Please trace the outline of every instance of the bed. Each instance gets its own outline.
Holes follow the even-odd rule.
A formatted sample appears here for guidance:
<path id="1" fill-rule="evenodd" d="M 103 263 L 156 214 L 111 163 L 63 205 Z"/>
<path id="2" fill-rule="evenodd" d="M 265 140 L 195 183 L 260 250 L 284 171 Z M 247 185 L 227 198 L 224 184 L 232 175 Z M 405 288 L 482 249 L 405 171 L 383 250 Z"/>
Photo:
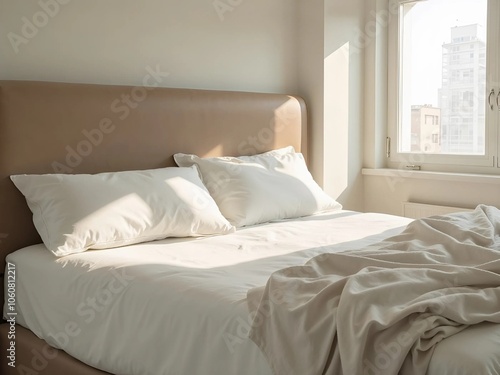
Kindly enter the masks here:
<path id="1" fill-rule="evenodd" d="M 389 237 L 399 235 L 409 223 L 409 219 L 382 214 L 360 213 L 336 209 L 302 217 L 246 226 L 226 235 L 189 238 L 172 238 L 103 250 L 88 251 L 57 258 L 47 251 L 33 225 L 32 216 L 24 198 L 9 180 L 10 175 L 22 173 L 38 174 L 58 172 L 76 174 L 136 170 L 174 166 L 173 154 L 192 153 L 204 157 L 250 155 L 290 146 L 307 155 L 306 109 L 302 99 L 286 95 L 225 92 L 178 89 L 0 81 L 0 234 L 5 290 L 9 291 L 8 277 L 15 268 L 16 282 L 15 368 L 9 366 L 9 358 L 0 358 L 2 374 L 178 374 L 273 374 L 272 367 L 259 347 L 248 336 L 255 323 L 255 308 L 247 303 L 261 291 L 271 275 L 289 267 L 297 271 L 312 258 L 357 249 L 367 249 Z M 500 325 L 485 320 L 444 340 L 437 345 L 429 366 L 428 374 L 500 374 Z M 0 324 L 1 353 L 9 353 L 11 323 Z M 364 373 L 383 373 L 376 366 L 368 365 Z"/>

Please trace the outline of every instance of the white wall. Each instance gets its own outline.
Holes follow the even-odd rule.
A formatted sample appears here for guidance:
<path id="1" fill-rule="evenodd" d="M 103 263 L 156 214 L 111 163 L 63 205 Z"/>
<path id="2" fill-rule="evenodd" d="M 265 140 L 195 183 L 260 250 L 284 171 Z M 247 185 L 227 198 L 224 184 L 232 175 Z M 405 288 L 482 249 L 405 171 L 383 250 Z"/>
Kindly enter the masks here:
<path id="1" fill-rule="evenodd" d="M 474 208 L 481 203 L 500 207 L 500 182 L 484 183 L 486 182 L 457 182 L 437 180 L 432 181 L 413 178 L 407 178 L 380 176 L 364 176 L 366 211 L 373 212 L 380 212 L 398 215 L 403 215 L 402 202 L 408 201 L 422 203 L 434 204 L 447 206 L 469 208 Z"/>
<path id="2" fill-rule="evenodd" d="M 216 11 L 213 0 L 56 0 L 0 0 L 0 79 L 15 79 L 140 85 L 147 66 L 160 66 L 162 71 L 171 73 L 162 86 L 270 92 L 296 93 L 296 2 L 288 0 L 222 0 L 217 3 L 226 6 Z M 14 33 L 26 39 L 15 38 L 15 43 L 9 42 L 8 33 Z M 30 22 L 40 25 L 34 29 L 24 25 Z M 44 12 L 40 3 L 52 4 Z"/>
<path id="3" fill-rule="evenodd" d="M 318 184 L 324 185 L 324 173 L 325 169 L 324 150 L 324 37 L 325 30 L 324 23 L 324 0 L 299 1 L 298 16 L 298 92 L 305 100 L 307 104 L 309 126 L 308 130 L 309 148 L 309 167 Z"/>
<path id="4" fill-rule="evenodd" d="M 161 86 L 300 94 L 305 98 L 309 108 L 310 167 L 316 180 L 348 209 L 363 210 L 363 186 L 360 173 L 362 163 L 363 51 L 354 52 L 349 49 L 362 25 L 364 0 L 176 0 L 16 0 L 0 0 L 0 79 L 35 80 L 140 85 L 148 67 L 169 76 L 162 79 Z M 214 3 L 220 6 L 217 12 Z"/>
<path id="5" fill-rule="evenodd" d="M 325 191 L 335 197 L 348 209 L 363 210 L 363 185 L 361 173 L 363 158 L 363 102 L 364 50 L 352 48 L 364 21 L 364 0 L 312 0 L 300 2 L 299 11 L 299 68 L 298 91 L 306 100 L 309 105 L 311 128 L 310 134 L 311 142 L 311 166 L 316 179 L 323 184 Z"/>

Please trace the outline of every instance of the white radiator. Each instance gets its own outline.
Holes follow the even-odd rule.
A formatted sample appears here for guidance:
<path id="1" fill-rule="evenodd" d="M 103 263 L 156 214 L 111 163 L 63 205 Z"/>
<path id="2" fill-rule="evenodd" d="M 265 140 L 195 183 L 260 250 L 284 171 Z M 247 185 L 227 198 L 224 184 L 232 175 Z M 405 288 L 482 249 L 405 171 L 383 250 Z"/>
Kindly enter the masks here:
<path id="1" fill-rule="evenodd" d="M 430 216 L 437 215 L 441 215 L 455 212 L 466 211 L 472 211 L 471 209 L 456 207 L 436 205 L 418 203 L 410 202 L 403 202 L 403 215 L 404 217 L 417 219 Z"/>

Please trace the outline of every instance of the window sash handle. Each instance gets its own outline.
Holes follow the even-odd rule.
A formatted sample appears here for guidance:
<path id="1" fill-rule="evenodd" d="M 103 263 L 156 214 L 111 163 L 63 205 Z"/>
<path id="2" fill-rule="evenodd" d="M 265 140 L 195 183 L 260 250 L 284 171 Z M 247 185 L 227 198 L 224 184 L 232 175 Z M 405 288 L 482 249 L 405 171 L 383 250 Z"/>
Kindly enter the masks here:
<path id="1" fill-rule="evenodd" d="M 491 100 L 492 96 L 495 94 L 495 89 L 492 88 L 489 94 L 488 99 L 488 105 L 489 105 L 491 110 L 495 109 L 494 108 L 494 105 Z M 498 105 L 498 95 L 497 97 L 497 107 Z M 500 95 L 500 92 L 499 93 Z"/>

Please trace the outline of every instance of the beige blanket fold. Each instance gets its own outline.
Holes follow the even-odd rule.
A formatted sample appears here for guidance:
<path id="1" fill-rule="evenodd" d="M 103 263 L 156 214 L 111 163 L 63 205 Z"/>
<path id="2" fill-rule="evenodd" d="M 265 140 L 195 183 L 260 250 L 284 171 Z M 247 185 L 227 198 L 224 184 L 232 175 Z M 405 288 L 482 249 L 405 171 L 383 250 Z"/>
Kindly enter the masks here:
<path id="1" fill-rule="evenodd" d="M 435 347 L 440 341 L 465 329 L 470 325 L 486 321 L 500 324 L 500 210 L 480 204 L 473 212 L 444 215 L 414 221 L 399 235 L 367 248 L 339 253 L 326 253 L 313 258 L 303 266 L 287 268 L 272 274 L 266 286 L 248 291 L 248 305 L 255 315 L 250 337 L 261 349 L 276 375 L 306 375 L 425 374 Z"/>

